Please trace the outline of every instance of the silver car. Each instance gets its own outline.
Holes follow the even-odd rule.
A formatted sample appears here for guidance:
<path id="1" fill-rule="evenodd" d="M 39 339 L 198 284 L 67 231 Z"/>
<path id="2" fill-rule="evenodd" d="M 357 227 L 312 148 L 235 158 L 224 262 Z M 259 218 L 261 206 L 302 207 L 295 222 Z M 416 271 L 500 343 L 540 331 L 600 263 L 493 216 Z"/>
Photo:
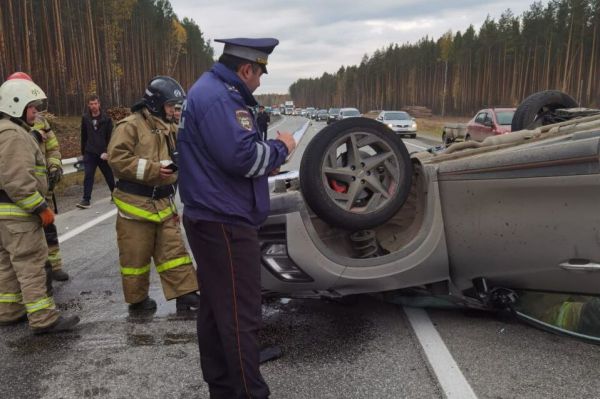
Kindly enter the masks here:
<path id="1" fill-rule="evenodd" d="M 444 150 L 424 152 L 409 155 L 402 141 L 384 125 L 372 119 L 354 118 L 340 121 L 328 126 L 312 139 L 304 152 L 299 173 L 276 178 L 272 181 L 271 214 L 259 232 L 262 251 L 262 282 L 265 292 L 276 295 L 337 297 L 402 289 L 417 289 L 446 298 L 454 304 L 483 309 L 514 309 L 520 289 L 597 295 L 600 290 L 600 221 L 600 115 L 578 119 L 489 138 L 481 142 L 457 143 Z"/>
<path id="2" fill-rule="evenodd" d="M 386 125 L 395 133 L 399 135 L 407 136 L 412 138 L 416 138 L 417 134 L 417 124 L 414 118 L 411 117 L 407 112 L 401 111 L 381 111 L 379 115 L 376 118 L 376 120 Z"/>

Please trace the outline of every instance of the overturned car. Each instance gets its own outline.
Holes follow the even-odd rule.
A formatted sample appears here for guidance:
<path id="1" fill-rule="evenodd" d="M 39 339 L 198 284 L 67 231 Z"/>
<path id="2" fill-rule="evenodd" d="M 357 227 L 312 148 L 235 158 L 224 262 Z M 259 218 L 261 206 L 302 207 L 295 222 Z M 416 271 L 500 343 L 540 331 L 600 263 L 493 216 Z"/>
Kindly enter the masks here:
<path id="1" fill-rule="evenodd" d="M 526 129 L 476 142 L 456 143 L 445 149 L 409 154 L 402 141 L 383 124 L 364 118 L 348 119 L 326 127 L 311 140 L 303 155 L 299 176 L 283 176 L 276 180 L 271 198 L 271 215 L 258 233 L 262 248 L 263 284 L 266 293 L 291 296 L 324 296 L 337 297 L 361 293 L 385 292 L 402 289 L 441 297 L 458 306 L 483 309 L 510 309 L 525 320 L 548 328 L 551 323 L 519 313 L 519 293 L 536 291 L 586 295 L 586 305 L 600 292 L 600 214 L 597 209 L 600 198 L 600 115 L 590 110 L 566 110 L 558 104 L 532 104 L 525 101 L 527 114 L 519 119 Z M 515 115 L 522 115 L 524 109 L 520 106 Z"/>

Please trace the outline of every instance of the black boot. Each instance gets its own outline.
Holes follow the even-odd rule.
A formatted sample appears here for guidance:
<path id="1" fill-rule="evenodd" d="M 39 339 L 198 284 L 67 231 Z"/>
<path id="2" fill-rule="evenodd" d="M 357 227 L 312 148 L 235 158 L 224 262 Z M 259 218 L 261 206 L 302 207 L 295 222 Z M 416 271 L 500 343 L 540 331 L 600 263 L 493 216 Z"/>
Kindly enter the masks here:
<path id="1" fill-rule="evenodd" d="M 51 333 L 55 333 L 72 330 L 79 322 L 80 320 L 78 316 L 71 316 L 67 317 L 59 316 L 59 318 L 51 325 L 47 327 L 39 328 L 32 328 L 34 334 L 37 335 Z"/>
<path id="2" fill-rule="evenodd" d="M 19 324 L 27 321 L 27 315 L 25 314 L 16 319 L 7 321 L 0 321 L 0 326 L 9 326 Z"/>
<path id="3" fill-rule="evenodd" d="M 65 272 L 62 270 L 55 270 L 57 271 L 52 271 L 52 279 L 56 281 L 66 281 L 69 279 L 69 275 Z"/>
<path id="4" fill-rule="evenodd" d="M 176 310 L 186 310 L 197 309 L 200 304 L 200 296 L 195 292 L 192 292 L 185 294 L 176 298 Z"/>
<path id="5" fill-rule="evenodd" d="M 149 297 L 146 297 L 145 299 L 137 303 L 131 304 L 129 306 L 129 310 L 132 311 L 147 311 L 154 310 L 158 307 L 155 301 Z"/>
<path id="6" fill-rule="evenodd" d="M 269 361 L 278 359 L 279 358 L 283 355 L 281 348 L 277 346 L 272 346 L 274 347 L 266 347 L 260 350 L 259 359 L 259 363 L 261 364 Z"/>

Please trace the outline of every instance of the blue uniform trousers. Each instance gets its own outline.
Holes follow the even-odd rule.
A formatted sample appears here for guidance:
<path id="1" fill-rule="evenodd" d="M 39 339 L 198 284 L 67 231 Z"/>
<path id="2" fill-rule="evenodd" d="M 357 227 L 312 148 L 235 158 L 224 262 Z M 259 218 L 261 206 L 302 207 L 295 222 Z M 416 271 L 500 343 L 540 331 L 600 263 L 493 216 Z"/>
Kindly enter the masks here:
<path id="1" fill-rule="evenodd" d="M 204 380 L 208 383 L 211 399 L 222 399 L 250 398 L 257 399 L 268 398 L 270 391 L 259 370 L 259 355 L 258 332 L 261 322 L 260 252 L 256 228 L 191 219 L 184 214 L 184 225 L 190 246 L 197 264 L 198 281 L 202 292 L 197 320 L 197 329 L 201 363 Z"/>

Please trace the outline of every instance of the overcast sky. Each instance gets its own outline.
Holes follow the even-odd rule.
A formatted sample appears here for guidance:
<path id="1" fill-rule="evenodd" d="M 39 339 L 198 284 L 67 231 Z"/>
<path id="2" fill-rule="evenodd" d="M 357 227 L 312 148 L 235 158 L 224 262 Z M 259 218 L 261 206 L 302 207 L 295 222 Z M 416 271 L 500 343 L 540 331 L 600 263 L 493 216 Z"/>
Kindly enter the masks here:
<path id="1" fill-rule="evenodd" d="M 427 35 L 436 39 L 448 30 L 463 31 L 472 23 L 477 30 L 488 14 L 496 20 L 509 7 L 518 17 L 534 0 L 492 0 L 485 2 L 478 0 L 365 0 L 359 2 L 344 0 L 309 0 L 297 1 L 275 0 L 232 0 L 228 1 L 190 0 L 170 0 L 174 10 L 180 19 L 187 17 L 194 19 L 207 39 L 239 37 L 274 37 L 280 40 L 280 44 L 269 58 L 269 74 L 261 77 L 261 86 L 254 94 L 275 93 L 287 93 L 289 86 L 299 78 L 320 77 L 324 72 L 335 73 L 341 66 L 358 64 L 365 53 L 371 55 L 376 49 L 386 47 L 391 43 L 413 43 Z M 221 54 L 223 45 L 219 43 L 213 43 L 216 56 Z"/>

